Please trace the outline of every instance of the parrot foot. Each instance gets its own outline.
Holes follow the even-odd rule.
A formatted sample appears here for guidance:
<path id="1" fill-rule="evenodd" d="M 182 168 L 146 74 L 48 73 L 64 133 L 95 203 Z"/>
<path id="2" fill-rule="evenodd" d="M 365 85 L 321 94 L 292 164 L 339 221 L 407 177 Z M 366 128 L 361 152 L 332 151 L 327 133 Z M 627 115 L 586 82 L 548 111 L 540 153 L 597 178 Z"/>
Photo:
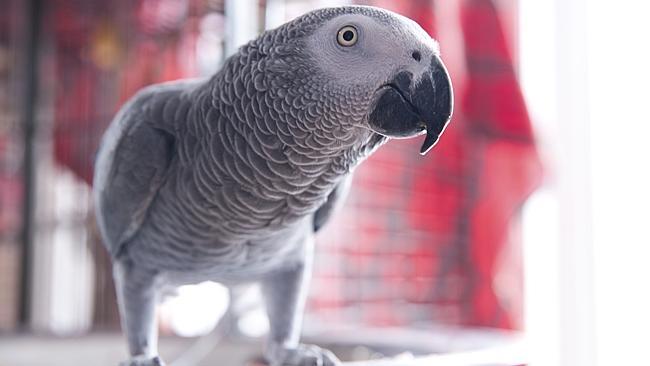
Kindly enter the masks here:
<path id="1" fill-rule="evenodd" d="M 129 360 L 121 362 L 118 366 L 165 366 L 165 364 L 159 356 L 156 356 L 152 358 L 143 355 L 139 355 L 133 357 Z"/>
<path id="2" fill-rule="evenodd" d="M 314 345 L 309 345 L 301 344 L 295 348 L 273 347 L 270 348 L 267 358 L 271 366 L 339 366 L 341 363 L 337 357 L 330 351 Z"/>

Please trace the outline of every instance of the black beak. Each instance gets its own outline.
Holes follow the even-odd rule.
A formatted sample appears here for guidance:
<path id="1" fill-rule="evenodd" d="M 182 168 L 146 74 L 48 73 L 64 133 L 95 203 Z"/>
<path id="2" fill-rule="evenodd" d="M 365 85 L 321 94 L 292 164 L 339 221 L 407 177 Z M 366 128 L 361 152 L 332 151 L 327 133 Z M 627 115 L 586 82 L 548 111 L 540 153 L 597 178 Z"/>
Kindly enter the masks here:
<path id="1" fill-rule="evenodd" d="M 370 127 L 376 132 L 389 137 L 402 138 L 412 137 L 421 134 L 426 130 L 426 136 L 420 151 L 422 155 L 426 154 L 437 142 L 448 123 L 453 113 L 453 93 L 450 77 L 444 65 L 438 57 L 434 57 L 428 70 L 417 83 L 413 83 L 413 77 L 410 72 L 402 71 L 395 76 L 392 81 L 377 90 L 369 118 Z"/>

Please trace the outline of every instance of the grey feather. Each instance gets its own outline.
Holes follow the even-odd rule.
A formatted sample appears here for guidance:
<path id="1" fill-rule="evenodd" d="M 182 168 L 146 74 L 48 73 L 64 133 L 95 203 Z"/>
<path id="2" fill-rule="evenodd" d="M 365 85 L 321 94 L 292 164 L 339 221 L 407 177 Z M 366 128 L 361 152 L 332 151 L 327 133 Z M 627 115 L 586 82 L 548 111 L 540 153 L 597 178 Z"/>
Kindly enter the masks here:
<path id="1" fill-rule="evenodd" d="M 280 234 L 306 217 L 315 213 L 335 187 L 356 164 L 386 140 L 366 129 L 349 126 L 361 122 L 364 114 L 339 109 L 340 102 L 361 99 L 353 89 L 344 89 L 311 72 L 310 58 L 299 56 L 300 43 L 287 41 L 289 35 L 297 35 L 297 27 L 287 27 L 264 35 L 241 49 L 214 78 L 204 82 L 168 84 L 147 89 L 135 98 L 117 118 L 106 139 L 117 138 L 118 143 L 105 143 L 97 161 L 109 174 L 96 180 L 100 217 L 106 241 L 113 253 L 126 245 L 141 265 L 188 271 L 198 266 L 214 267 L 224 260 L 234 266 L 233 257 L 224 253 L 240 251 L 243 243 Z M 279 43 L 279 37 L 284 47 L 266 47 L 266 43 Z M 123 172 L 138 172 L 131 177 Z M 270 72 L 268 63 L 275 65 Z"/>
<path id="2" fill-rule="evenodd" d="M 314 232 L 321 228 L 344 199 L 354 167 L 387 141 L 387 137 L 372 131 L 367 119 L 378 89 L 387 84 L 400 68 L 406 68 L 415 80 L 425 74 L 428 66 L 412 61 L 412 47 L 421 47 L 423 56 L 437 57 L 436 43 L 408 19 L 371 7 L 343 7 L 314 11 L 265 34 L 247 44 L 226 61 L 222 69 L 210 79 L 167 83 L 145 88 L 122 108 L 105 134 L 97 159 L 94 183 L 97 218 L 104 242 L 114 259 L 122 317 L 133 355 L 155 356 L 155 337 L 151 332 L 154 316 L 151 309 L 160 287 L 213 280 L 229 284 L 262 279 L 275 318 L 273 334 L 283 346 L 271 356 L 274 363 L 296 358 L 302 362 L 308 357 L 288 342 L 299 334 L 299 315 L 304 304 L 311 251 L 309 247 Z M 359 22 L 358 28 L 369 27 L 364 50 L 340 50 L 332 43 L 340 22 Z M 327 351 L 317 353 L 331 364 Z M 340 68 L 342 61 L 350 67 Z"/>
<path id="3" fill-rule="evenodd" d="M 314 232 L 318 232 L 328 221 L 336 210 L 340 208 L 349 192 L 352 180 L 352 175 L 349 175 L 341 181 L 329 195 L 325 203 L 319 207 L 315 213 L 313 222 Z"/>
<path id="4" fill-rule="evenodd" d="M 172 129 L 172 117 L 151 115 L 151 110 L 170 111 L 184 110 L 181 104 L 189 105 L 188 100 L 182 101 L 174 96 L 190 84 L 183 82 L 143 90 L 124 106 L 105 135 L 98 155 L 96 173 L 94 182 L 97 199 L 97 211 L 100 216 L 100 228 L 111 253 L 116 256 L 123 243 L 127 242 L 139 229 L 153 200 L 166 177 L 173 158 L 176 153 L 175 148 L 176 138 Z"/>

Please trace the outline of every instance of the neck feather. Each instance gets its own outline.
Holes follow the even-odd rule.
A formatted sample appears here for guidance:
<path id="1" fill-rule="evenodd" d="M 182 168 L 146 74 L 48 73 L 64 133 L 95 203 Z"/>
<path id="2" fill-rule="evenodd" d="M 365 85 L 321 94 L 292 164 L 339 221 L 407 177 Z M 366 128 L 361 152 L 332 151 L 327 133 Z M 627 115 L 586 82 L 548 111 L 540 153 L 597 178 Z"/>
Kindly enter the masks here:
<path id="1" fill-rule="evenodd" d="M 227 191 L 232 218 L 243 222 L 242 231 L 261 226 L 269 227 L 294 222 L 318 209 L 341 179 L 348 174 L 356 165 L 384 142 L 384 138 L 360 126 L 361 115 L 351 106 L 338 104 L 333 92 L 326 89 L 319 90 L 304 82 L 290 81 L 286 74 L 274 72 L 278 59 L 263 57 L 258 49 L 243 48 L 236 57 L 231 58 L 217 75 L 206 84 L 205 92 L 196 101 L 205 104 L 196 111 L 200 126 L 193 129 L 202 154 L 194 163 L 200 173 L 197 183 L 207 196 Z"/>

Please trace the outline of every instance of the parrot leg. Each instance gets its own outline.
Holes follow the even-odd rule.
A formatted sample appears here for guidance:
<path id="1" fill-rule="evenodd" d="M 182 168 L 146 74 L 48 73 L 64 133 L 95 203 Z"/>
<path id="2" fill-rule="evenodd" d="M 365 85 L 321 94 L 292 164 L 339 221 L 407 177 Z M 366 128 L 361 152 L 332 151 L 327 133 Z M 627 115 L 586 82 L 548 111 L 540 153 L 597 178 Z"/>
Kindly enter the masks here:
<path id="1" fill-rule="evenodd" d="M 291 365 L 296 366 L 330 366 L 339 365 L 340 361 L 331 351 L 311 345 L 300 344 L 299 341 L 311 270 L 311 265 L 313 254 L 313 237 L 311 237 L 306 247 L 304 260 L 291 267 L 274 273 L 260 282 L 270 325 L 270 333 L 266 353 L 266 357 L 271 366 Z"/>
<path id="2" fill-rule="evenodd" d="M 120 364 L 120 366 L 164 366 L 163 362 L 157 355 L 157 325 L 155 315 L 157 299 L 157 291 L 155 285 L 155 274 L 136 267 L 129 260 L 115 260 L 113 267 L 113 273 L 121 318 L 122 327 L 126 335 L 131 359 Z"/>

